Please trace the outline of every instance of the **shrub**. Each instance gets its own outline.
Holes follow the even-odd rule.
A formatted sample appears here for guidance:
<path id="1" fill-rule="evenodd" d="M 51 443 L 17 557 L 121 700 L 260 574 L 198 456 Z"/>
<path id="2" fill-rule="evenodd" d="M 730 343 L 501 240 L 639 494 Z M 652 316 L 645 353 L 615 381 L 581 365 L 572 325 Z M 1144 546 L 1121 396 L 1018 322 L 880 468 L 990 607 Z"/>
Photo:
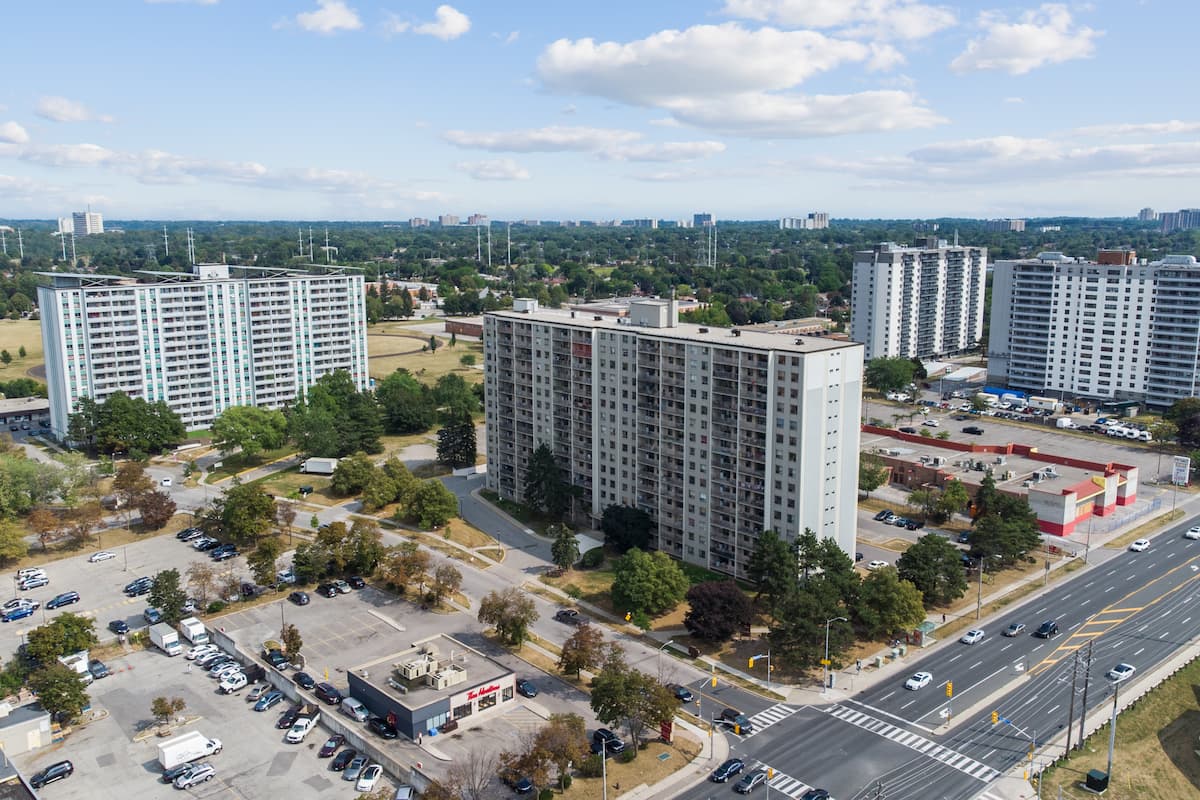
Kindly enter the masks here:
<path id="1" fill-rule="evenodd" d="M 591 754 L 578 764 L 578 770 L 581 777 L 586 778 L 598 778 L 602 776 L 603 766 L 599 755 Z"/>
<path id="2" fill-rule="evenodd" d="M 539 791 L 538 800 L 553 800 L 554 796 L 553 790 L 549 788 L 544 788 Z"/>
<path id="3" fill-rule="evenodd" d="M 221 612 L 226 606 L 226 602 L 219 600 L 214 600 L 207 605 L 207 613 L 211 614 Z"/>
<path id="4" fill-rule="evenodd" d="M 603 564 L 605 556 L 603 547 L 597 547 L 586 552 L 582 557 L 579 563 L 582 568 L 589 569 L 597 568 Z"/>
<path id="5" fill-rule="evenodd" d="M 625 764 L 631 763 L 636 757 L 636 749 L 632 748 L 628 748 L 620 753 L 618 757 L 619 762 Z"/>
<path id="6" fill-rule="evenodd" d="M 562 588 L 564 592 L 570 597 L 577 600 L 582 597 L 582 589 L 574 584 L 569 584 Z"/>
<path id="7" fill-rule="evenodd" d="M 560 781 L 561 787 L 564 791 L 570 788 L 572 784 L 573 780 L 572 776 L 569 774 L 562 774 Z"/>

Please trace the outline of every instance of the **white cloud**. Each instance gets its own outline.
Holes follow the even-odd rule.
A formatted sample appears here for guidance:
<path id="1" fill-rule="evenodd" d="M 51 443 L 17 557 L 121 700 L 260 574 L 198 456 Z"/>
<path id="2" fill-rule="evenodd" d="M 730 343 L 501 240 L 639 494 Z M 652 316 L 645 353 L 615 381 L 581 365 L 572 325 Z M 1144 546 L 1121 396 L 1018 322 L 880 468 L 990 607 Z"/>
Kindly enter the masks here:
<path id="1" fill-rule="evenodd" d="M 694 160 L 711 157 L 725 151 L 726 144 L 716 141 L 698 141 L 694 142 L 683 142 L 649 143 L 623 146 L 600 152 L 601 157 L 612 160 L 647 162 L 673 162 Z"/>
<path id="2" fill-rule="evenodd" d="M 649 124 L 658 127 L 681 127 L 682 123 L 678 120 L 672 117 L 666 117 L 664 118 L 658 118 L 649 120 Z"/>
<path id="3" fill-rule="evenodd" d="M 1017 96 L 1010 96 L 1004 98 L 1003 102 L 1009 104 L 1020 104 L 1024 103 L 1024 98 Z"/>
<path id="4" fill-rule="evenodd" d="M 514 159 L 504 158 L 469 162 L 457 162 L 456 168 L 477 180 L 500 181 L 527 180 L 531 177 L 528 170 L 520 165 Z"/>
<path id="5" fill-rule="evenodd" d="M 730 16 L 798 28 L 839 28 L 846 35 L 876 38 L 916 39 L 925 37 L 956 24 L 956 16 L 952 10 L 943 6 L 926 5 L 915 0 L 726 0 L 723 13 Z"/>
<path id="6" fill-rule="evenodd" d="M 499 40 L 506 46 L 515 43 L 519 38 L 520 34 L 520 30 L 513 30 L 507 34 L 505 34 L 494 32 L 491 34 L 492 38 Z"/>
<path id="7" fill-rule="evenodd" d="M 362 29 L 363 24 L 356 10 L 347 6 L 343 0 L 318 0 L 318 10 L 303 12 L 296 15 L 295 22 L 301 28 L 307 31 L 326 35 L 333 34 L 339 31 L 349 31 Z"/>
<path id="8" fill-rule="evenodd" d="M 14 121 L 8 121 L 10 122 L 0 123 L 0 142 L 15 144 L 24 144 L 29 141 L 29 137 L 28 133 L 24 127 Z"/>
<path id="9" fill-rule="evenodd" d="M 1070 11 L 1064 4 L 1045 3 L 1037 9 L 1025 11 L 1014 24 L 1000 13 L 985 11 L 978 16 L 978 24 L 983 30 L 982 38 L 972 39 L 965 50 L 951 62 L 950 68 L 958 72 L 1001 69 L 1012 75 L 1021 75 L 1043 66 L 1089 57 L 1094 53 L 1096 39 L 1104 32 L 1075 24 Z"/>
<path id="10" fill-rule="evenodd" d="M 640 134 L 632 131 L 574 126 L 549 126 L 544 128 L 493 132 L 472 133 L 459 130 L 446 131 L 442 136 L 446 141 L 459 147 L 479 149 L 495 152 L 563 152 L 567 151 L 592 152 L 606 149 L 633 142 L 641 138 Z"/>
<path id="11" fill-rule="evenodd" d="M 869 69 L 887 69 L 904 59 L 891 45 L 832 38 L 813 31 L 749 30 L 733 22 L 716 26 L 703 24 L 683 31 L 667 30 L 630 43 L 561 39 L 548 46 L 538 60 L 538 73 L 545 86 L 554 91 L 595 95 L 631 105 L 664 110 L 679 122 L 743 135 L 788 138 L 930 126 L 945 121 L 920 104 L 915 94 L 903 91 L 871 91 L 858 94 L 806 96 L 790 90 L 816 74 L 853 64 Z"/>
<path id="12" fill-rule="evenodd" d="M 456 39 L 468 32 L 471 26 L 470 18 L 450 5 L 441 5 L 435 11 L 435 21 L 415 26 L 412 31 L 419 34 L 432 36 L 445 41 Z"/>
<path id="13" fill-rule="evenodd" d="M 35 109 L 37 115 L 56 122 L 68 123 L 94 121 L 109 123 L 114 121 L 112 116 L 92 113 L 84 104 L 59 96 L 43 96 L 39 100 Z"/>
<path id="14" fill-rule="evenodd" d="M 1200 132 L 1200 121 L 1188 121 L 1172 120 L 1167 122 L 1155 123 L 1116 123 L 1082 127 L 1075 129 L 1074 133 L 1084 136 L 1110 137 L 1147 134 L 1156 135 L 1165 135 Z"/>

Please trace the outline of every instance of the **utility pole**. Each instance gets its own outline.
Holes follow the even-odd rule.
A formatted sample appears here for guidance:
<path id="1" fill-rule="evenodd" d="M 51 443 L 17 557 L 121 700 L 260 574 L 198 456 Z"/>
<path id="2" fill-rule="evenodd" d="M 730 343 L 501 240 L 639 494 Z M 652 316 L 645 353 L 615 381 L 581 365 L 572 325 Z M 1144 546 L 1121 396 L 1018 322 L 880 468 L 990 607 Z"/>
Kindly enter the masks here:
<path id="1" fill-rule="evenodd" d="M 1094 640 L 1088 642 L 1086 661 L 1084 671 L 1084 684 L 1082 700 L 1082 710 L 1080 721 L 1079 739 L 1078 748 L 1082 749 L 1084 739 L 1088 689 L 1090 681 L 1090 668 L 1092 660 L 1092 649 Z"/>
<path id="2" fill-rule="evenodd" d="M 1109 783 L 1111 786 L 1111 775 L 1115 743 L 1115 728 L 1117 719 L 1119 683 L 1113 683 L 1113 707 L 1110 725 L 1110 738 L 1106 774 Z"/>
<path id="3" fill-rule="evenodd" d="M 1072 681 L 1069 705 L 1069 710 L 1067 726 L 1067 737 L 1064 755 L 1069 754 L 1071 747 L 1071 741 L 1072 727 L 1074 719 L 1074 709 L 1076 689 L 1076 683 L 1078 672 L 1078 650 L 1074 654 L 1074 659 L 1072 669 Z M 1086 716 L 1086 708 L 1084 713 Z"/>

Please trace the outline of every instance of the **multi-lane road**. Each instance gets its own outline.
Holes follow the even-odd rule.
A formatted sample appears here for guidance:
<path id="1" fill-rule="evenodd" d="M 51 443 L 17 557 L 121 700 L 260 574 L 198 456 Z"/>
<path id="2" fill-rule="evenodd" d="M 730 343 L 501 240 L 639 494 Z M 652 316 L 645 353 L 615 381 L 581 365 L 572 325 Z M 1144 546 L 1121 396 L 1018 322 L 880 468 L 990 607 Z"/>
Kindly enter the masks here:
<path id="1" fill-rule="evenodd" d="M 733 742 L 732 755 L 774 771 L 773 796 L 797 798 L 810 786 L 825 788 L 838 800 L 929 798 L 956 800 L 980 796 L 996 777 L 1028 758 L 1031 745 L 1056 738 L 1053 753 L 1060 753 L 1069 713 L 1074 712 L 1074 740 L 1085 704 L 1089 711 L 1112 703 L 1113 685 L 1105 675 L 1117 662 L 1131 663 L 1138 671 L 1122 687 L 1136 682 L 1200 634 L 1200 542 L 1182 537 L 1195 519 L 1157 535 L 1146 552 L 1101 550 L 1091 553 L 1092 566 L 1035 598 L 982 623 L 985 637 L 975 645 L 949 641 L 925 655 L 908 654 L 906 670 L 849 698 L 826 706 L 780 707 L 777 721 Z M 705 784 L 680 795 L 691 800 L 731 796 L 729 785 Z M 905 690 L 904 681 L 918 671 L 932 672 L 933 680 L 921 690 Z M 1060 633 L 1046 640 L 1032 635 L 1043 621 L 1056 621 Z M 1002 632 L 1013 621 L 1027 626 L 1018 636 L 1006 637 Z"/>

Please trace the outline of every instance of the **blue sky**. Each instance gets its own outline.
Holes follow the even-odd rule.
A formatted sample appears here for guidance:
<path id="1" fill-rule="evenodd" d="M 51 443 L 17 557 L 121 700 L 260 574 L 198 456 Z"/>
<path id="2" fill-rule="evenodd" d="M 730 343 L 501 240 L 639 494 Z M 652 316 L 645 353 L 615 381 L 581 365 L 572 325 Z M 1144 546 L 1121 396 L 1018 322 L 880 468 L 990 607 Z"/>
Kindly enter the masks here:
<path id="1" fill-rule="evenodd" d="M 824 211 L 850 217 L 1132 215 L 1143 205 L 1169 210 L 1200 204 L 1200 96 L 1195 90 L 1192 34 L 1200 14 L 1189 0 L 1104 0 L 1089 4 L 844 0 L 606 0 L 602 2 L 377 2 L 373 0 L 62 0 L 5 3 L 0 69 L 0 218 L 51 218 L 90 205 L 110 219 L 398 219 L 478 212 L 500 219 L 682 218 L 702 209 L 725 219 L 762 219 Z"/>

